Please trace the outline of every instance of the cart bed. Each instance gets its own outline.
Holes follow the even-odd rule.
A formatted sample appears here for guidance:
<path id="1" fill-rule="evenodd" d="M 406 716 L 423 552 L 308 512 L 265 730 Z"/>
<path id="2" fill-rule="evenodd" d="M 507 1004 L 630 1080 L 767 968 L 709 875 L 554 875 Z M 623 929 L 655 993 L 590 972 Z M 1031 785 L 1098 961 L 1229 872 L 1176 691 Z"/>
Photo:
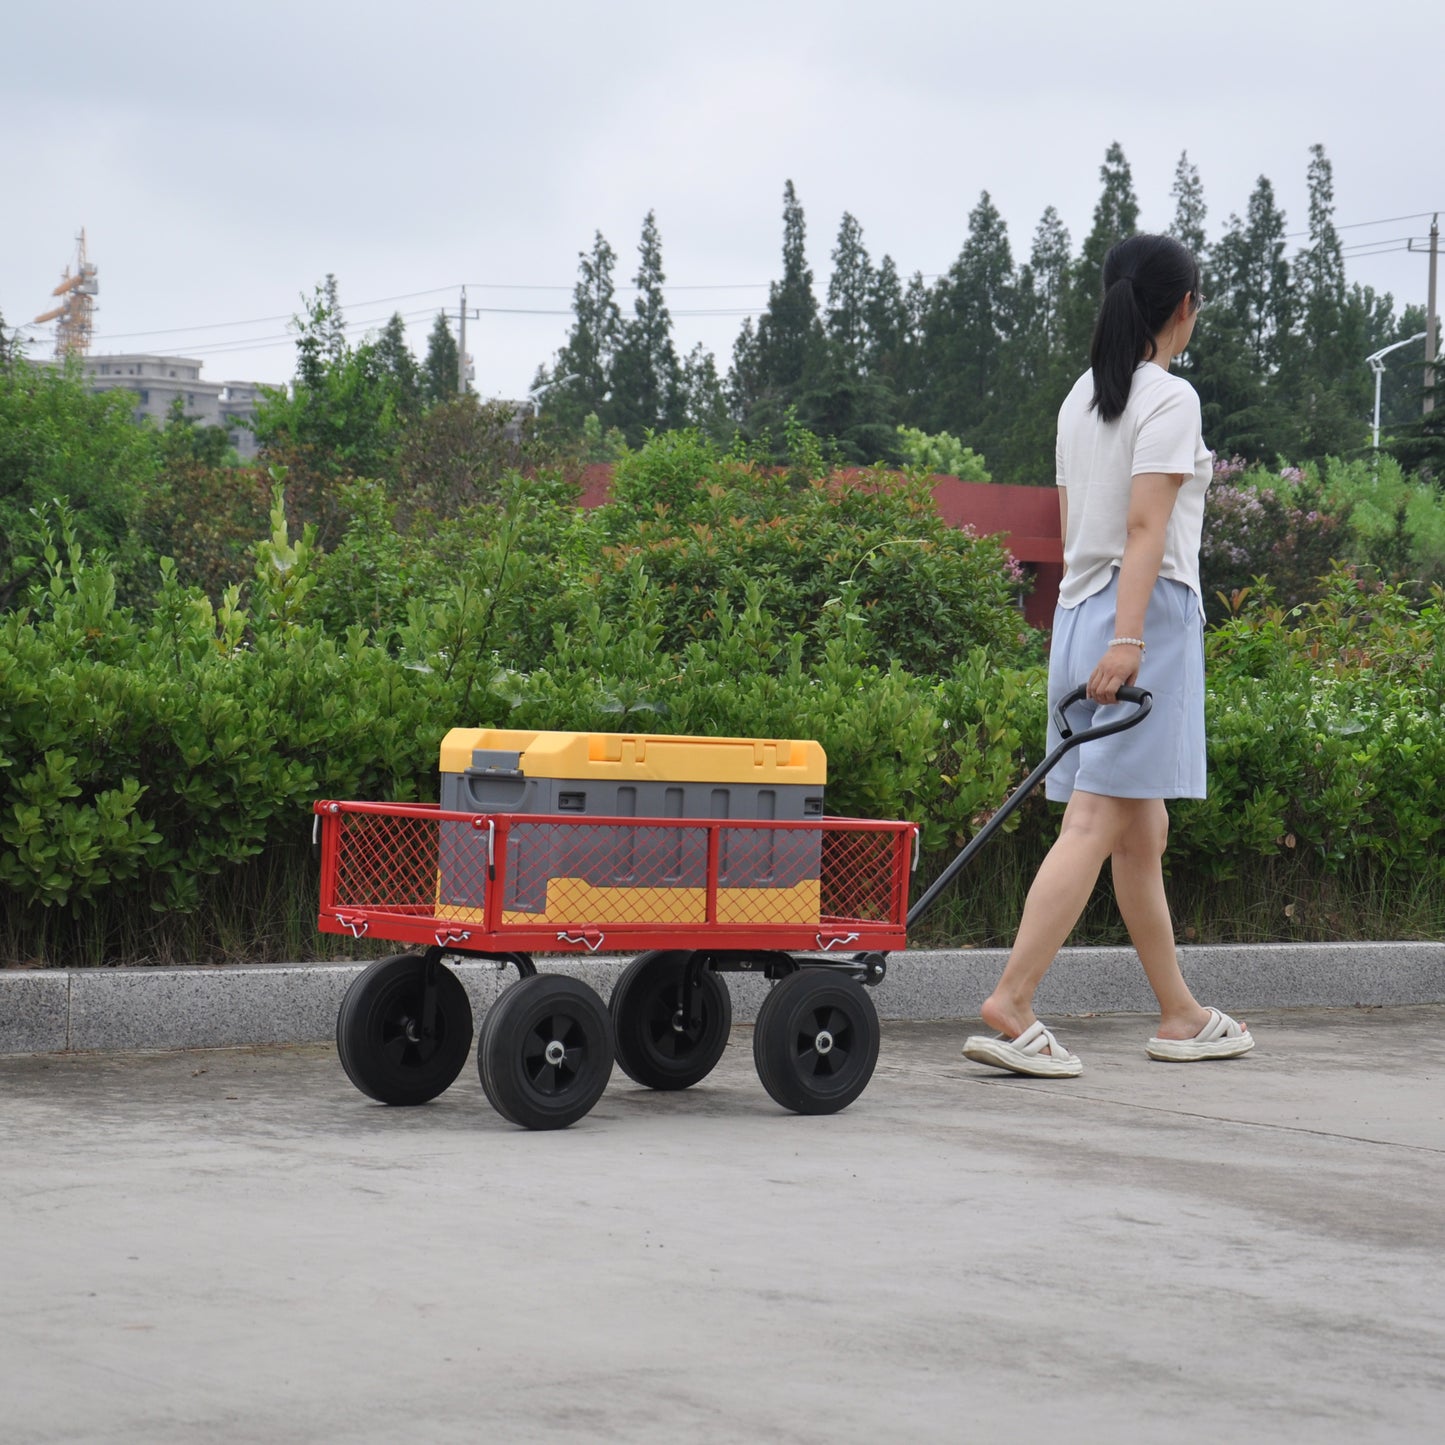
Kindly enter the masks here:
<path id="1" fill-rule="evenodd" d="M 436 806 L 327 801 L 316 803 L 322 854 L 319 926 L 322 931 L 442 947 L 458 952 L 630 952 L 656 947 L 726 950 L 895 950 L 904 947 L 910 871 L 916 859 L 917 827 L 909 823 L 830 818 L 800 821 L 615 818 L 448 811 Z"/>

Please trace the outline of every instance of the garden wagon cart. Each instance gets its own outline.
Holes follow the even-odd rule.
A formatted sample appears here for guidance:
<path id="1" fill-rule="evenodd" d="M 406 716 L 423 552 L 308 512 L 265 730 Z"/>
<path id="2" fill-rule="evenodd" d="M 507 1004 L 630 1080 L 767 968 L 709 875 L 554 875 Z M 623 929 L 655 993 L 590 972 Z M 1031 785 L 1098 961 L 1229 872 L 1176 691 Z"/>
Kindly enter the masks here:
<path id="1" fill-rule="evenodd" d="M 314 805 L 321 848 L 320 930 L 400 942 L 409 950 L 371 963 L 352 983 L 338 1012 L 337 1045 L 343 1068 L 360 1091 L 388 1105 L 424 1104 L 450 1087 L 467 1062 L 473 1035 L 471 1001 L 446 957 L 486 959 L 519 975 L 486 1012 L 477 1044 L 478 1073 L 487 1099 L 509 1121 L 531 1129 L 563 1128 L 583 1117 L 602 1096 L 615 1061 L 637 1084 L 660 1090 L 687 1088 L 705 1078 L 723 1055 L 733 1015 L 724 972 L 760 972 L 772 982 L 754 1024 L 754 1061 L 765 1091 L 784 1108 L 803 1114 L 836 1113 L 862 1094 L 876 1066 L 881 1028 L 867 988 L 883 981 L 889 953 L 905 946 L 906 933 L 1065 753 L 1085 742 L 1138 724 L 1151 709 L 1147 691 L 1120 688 L 1133 713 L 1078 732 L 1070 730 L 1064 711 L 1085 696 L 1081 687 L 1055 709 L 1061 740 L 910 910 L 907 899 L 920 838 L 916 824 L 835 818 L 737 819 L 531 813 L 325 800 Z M 597 953 L 635 953 L 605 1003 L 586 982 L 535 969 L 533 953 Z"/>

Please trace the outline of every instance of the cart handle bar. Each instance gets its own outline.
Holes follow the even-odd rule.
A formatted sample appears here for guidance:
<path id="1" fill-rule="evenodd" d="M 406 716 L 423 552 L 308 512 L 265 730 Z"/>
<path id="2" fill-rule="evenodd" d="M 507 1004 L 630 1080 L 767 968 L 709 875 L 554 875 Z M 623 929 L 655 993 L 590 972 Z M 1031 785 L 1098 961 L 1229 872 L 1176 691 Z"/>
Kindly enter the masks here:
<path id="1" fill-rule="evenodd" d="M 1067 709 L 1087 696 L 1087 687 L 1081 685 L 1059 701 L 1054 711 L 1054 721 L 1062 741 L 999 808 L 908 912 L 906 922 L 910 929 L 927 912 L 943 891 L 1066 753 L 1085 742 L 1133 728 L 1147 717 L 1152 707 L 1152 693 L 1134 686 L 1120 686 L 1117 693 L 1118 701 L 1136 704 L 1136 711 L 1126 716 L 1076 733 L 1069 727 L 1065 715 Z"/>

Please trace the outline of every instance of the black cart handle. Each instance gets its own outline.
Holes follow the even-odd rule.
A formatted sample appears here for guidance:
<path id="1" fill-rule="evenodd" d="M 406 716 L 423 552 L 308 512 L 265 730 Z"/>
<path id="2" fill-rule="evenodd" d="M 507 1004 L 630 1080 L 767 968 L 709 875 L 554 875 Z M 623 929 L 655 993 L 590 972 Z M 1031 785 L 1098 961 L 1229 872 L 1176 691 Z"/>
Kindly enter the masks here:
<path id="1" fill-rule="evenodd" d="M 1138 687 L 1121 685 L 1117 692 L 1118 701 L 1135 704 L 1135 711 L 1121 718 L 1076 732 L 1070 728 L 1065 717 L 1065 710 L 1087 697 L 1087 687 L 1081 685 L 1059 701 L 1054 711 L 1054 720 L 1062 740 L 1003 804 L 913 906 L 906 917 L 910 929 L 933 904 L 939 895 L 1066 753 L 1086 742 L 1126 730 L 1143 721 L 1152 708 L 1152 693 Z"/>
<path id="2" fill-rule="evenodd" d="M 1113 722 L 1090 728 L 1076 737 L 1066 721 L 1066 710 L 1087 697 L 1087 685 L 1080 685 L 1057 703 L 1053 715 L 1055 724 L 1061 738 L 1065 740 L 1073 739 L 1072 747 L 1087 740 L 1106 736 L 1133 727 L 1147 717 L 1152 708 L 1152 695 L 1147 690 L 1123 684 L 1117 689 L 1117 701 L 1137 704 L 1137 711 Z"/>

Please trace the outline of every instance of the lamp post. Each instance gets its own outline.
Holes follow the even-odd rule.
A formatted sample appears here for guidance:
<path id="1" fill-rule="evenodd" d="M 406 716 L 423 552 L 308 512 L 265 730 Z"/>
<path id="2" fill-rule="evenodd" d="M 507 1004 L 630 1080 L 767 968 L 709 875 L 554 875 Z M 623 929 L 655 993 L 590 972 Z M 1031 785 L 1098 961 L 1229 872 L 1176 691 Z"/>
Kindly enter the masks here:
<path id="1" fill-rule="evenodd" d="M 547 392 L 557 387 L 562 386 L 579 379 L 578 374 L 570 374 L 541 384 L 531 389 L 526 396 L 531 403 L 534 417 L 540 417 L 540 398 Z"/>
<path id="2" fill-rule="evenodd" d="M 1375 373 L 1375 393 L 1372 448 L 1377 452 L 1379 444 L 1381 393 L 1381 381 L 1385 370 L 1383 358 L 1391 352 L 1426 338 L 1427 332 L 1421 332 L 1411 337 L 1380 349 L 1365 359 Z"/>

